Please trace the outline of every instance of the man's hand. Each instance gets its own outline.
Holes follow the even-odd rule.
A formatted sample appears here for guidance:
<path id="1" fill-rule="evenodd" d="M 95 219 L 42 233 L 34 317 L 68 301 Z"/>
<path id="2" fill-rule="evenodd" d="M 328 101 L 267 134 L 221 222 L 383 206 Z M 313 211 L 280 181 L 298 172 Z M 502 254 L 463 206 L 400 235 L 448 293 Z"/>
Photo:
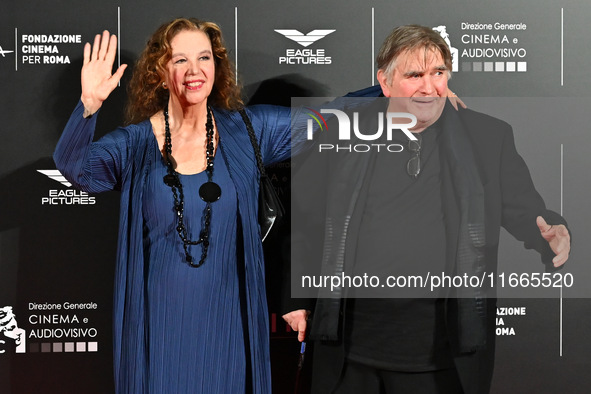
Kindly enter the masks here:
<path id="1" fill-rule="evenodd" d="M 539 215 L 536 220 L 537 225 L 540 230 L 542 237 L 548 242 L 551 249 L 556 255 L 552 261 L 555 267 L 558 267 L 564 264 L 568 259 L 570 251 L 570 235 L 567 229 L 564 225 L 550 225 Z"/>
<path id="2" fill-rule="evenodd" d="M 305 336 L 307 325 L 307 319 L 310 313 L 309 311 L 302 309 L 290 312 L 282 316 L 282 317 L 290 326 L 293 330 L 298 332 L 298 341 L 302 342 L 305 340 Z"/>

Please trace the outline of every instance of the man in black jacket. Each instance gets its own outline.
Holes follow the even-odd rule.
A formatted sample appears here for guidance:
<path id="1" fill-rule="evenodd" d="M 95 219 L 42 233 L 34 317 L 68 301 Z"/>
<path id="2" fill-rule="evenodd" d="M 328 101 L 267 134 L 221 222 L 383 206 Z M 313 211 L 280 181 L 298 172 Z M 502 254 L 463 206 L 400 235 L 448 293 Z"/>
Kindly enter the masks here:
<path id="1" fill-rule="evenodd" d="M 430 28 L 413 25 L 396 28 L 384 42 L 378 56 L 378 78 L 382 94 L 388 98 L 387 112 L 414 114 L 417 123 L 410 129 L 417 140 L 404 138 L 399 142 L 405 151 L 395 154 L 361 154 L 333 163 L 326 172 L 324 234 L 331 234 L 323 240 L 320 272 L 324 276 L 358 275 L 374 272 L 391 272 L 394 266 L 398 275 L 439 271 L 457 277 L 478 277 L 496 272 L 500 226 L 504 227 L 528 248 L 536 249 L 550 268 L 559 267 L 567 260 L 570 249 L 570 235 L 561 216 L 548 210 L 534 187 L 526 165 L 515 149 L 511 127 L 503 121 L 469 110 L 454 111 L 446 103 L 451 66 L 451 54 L 445 41 Z M 283 316 L 303 341 L 310 312 L 312 317 L 310 336 L 314 341 L 313 391 L 319 393 L 487 393 L 490 389 L 494 359 L 494 328 L 496 305 L 493 292 L 467 286 L 450 286 L 447 293 L 415 298 L 360 298 L 344 290 L 335 297 L 321 295 L 315 303 Z"/>

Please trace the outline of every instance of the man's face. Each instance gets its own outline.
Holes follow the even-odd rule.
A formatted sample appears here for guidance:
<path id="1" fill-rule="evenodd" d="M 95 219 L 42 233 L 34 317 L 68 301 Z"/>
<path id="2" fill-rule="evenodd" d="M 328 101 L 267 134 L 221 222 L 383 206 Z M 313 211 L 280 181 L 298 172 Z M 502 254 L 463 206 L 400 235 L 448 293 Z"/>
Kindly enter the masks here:
<path id="1" fill-rule="evenodd" d="M 403 52 L 397 57 L 394 69 L 389 76 L 384 70 L 379 70 L 377 74 L 384 95 L 391 98 L 388 112 L 406 112 L 417 116 L 417 124 L 411 131 L 420 132 L 435 122 L 440 116 L 443 110 L 447 96 L 448 70 L 440 53 L 434 50 L 426 50 L 420 48 L 410 52 Z"/>

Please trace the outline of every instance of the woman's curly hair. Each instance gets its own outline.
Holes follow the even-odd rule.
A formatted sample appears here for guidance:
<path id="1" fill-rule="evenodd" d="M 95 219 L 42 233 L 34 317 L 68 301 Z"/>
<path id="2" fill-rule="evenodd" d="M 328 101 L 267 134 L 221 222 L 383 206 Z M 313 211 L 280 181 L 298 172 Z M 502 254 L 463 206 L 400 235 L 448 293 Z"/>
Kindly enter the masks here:
<path id="1" fill-rule="evenodd" d="M 128 88 L 128 100 L 125 113 L 125 124 L 137 123 L 150 117 L 163 108 L 169 97 L 169 91 L 162 86 L 166 70 L 166 65 L 171 58 L 171 41 L 179 32 L 187 30 L 191 31 L 198 30 L 204 32 L 209 38 L 211 43 L 215 65 L 215 79 L 213 88 L 208 99 L 208 104 L 222 109 L 237 109 L 243 106 L 240 88 L 236 83 L 233 67 L 223 42 L 221 30 L 217 24 L 203 21 L 193 18 L 178 18 L 159 27 L 148 41 L 147 45 L 136 63 Z"/>

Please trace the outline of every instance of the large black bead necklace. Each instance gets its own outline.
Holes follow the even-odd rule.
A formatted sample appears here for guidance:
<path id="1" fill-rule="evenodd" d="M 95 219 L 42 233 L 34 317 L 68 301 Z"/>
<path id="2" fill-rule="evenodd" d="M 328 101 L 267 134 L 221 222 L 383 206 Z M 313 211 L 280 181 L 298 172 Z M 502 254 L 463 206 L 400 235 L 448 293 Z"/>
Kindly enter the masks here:
<path id="1" fill-rule="evenodd" d="M 221 188 L 216 183 L 212 182 L 214 163 L 214 147 L 213 140 L 214 130 L 211 109 L 207 107 L 206 136 L 206 172 L 208 180 L 199 189 L 199 195 L 206 204 L 202 216 L 202 228 L 198 240 L 195 241 L 188 238 L 187 230 L 184 223 L 184 198 L 183 187 L 178 174 L 173 163 L 171 135 L 169 123 L 168 106 L 164 108 L 165 130 L 165 139 L 164 144 L 165 156 L 167 167 L 167 174 L 163 179 L 165 184 L 171 187 L 174 200 L 174 211 L 178 220 L 176 229 L 181 240 L 182 240 L 185 253 L 185 260 L 191 267 L 199 267 L 204 264 L 208 252 L 211 218 L 211 203 L 217 201 L 221 195 Z M 189 246 L 202 244 L 202 251 L 200 260 L 197 264 L 189 251 Z"/>

